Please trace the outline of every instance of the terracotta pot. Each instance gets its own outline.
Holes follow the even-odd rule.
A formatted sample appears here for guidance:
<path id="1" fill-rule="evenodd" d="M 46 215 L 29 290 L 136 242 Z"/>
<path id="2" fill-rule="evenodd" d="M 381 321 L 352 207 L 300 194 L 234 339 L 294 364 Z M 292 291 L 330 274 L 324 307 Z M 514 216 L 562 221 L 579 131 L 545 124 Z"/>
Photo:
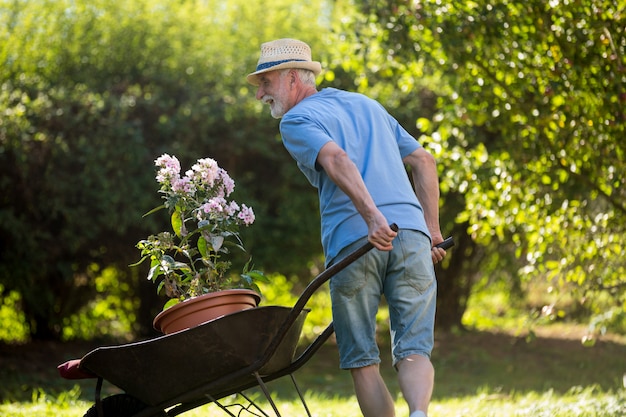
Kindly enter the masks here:
<path id="1" fill-rule="evenodd" d="M 254 291 L 246 289 L 230 289 L 207 294 L 189 299 L 175 305 L 163 311 L 156 316 L 153 322 L 154 328 L 165 334 L 168 334 L 193 327 L 206 322 L 231 313 L 256 307 L 260 300 L 259 294 Z"/>

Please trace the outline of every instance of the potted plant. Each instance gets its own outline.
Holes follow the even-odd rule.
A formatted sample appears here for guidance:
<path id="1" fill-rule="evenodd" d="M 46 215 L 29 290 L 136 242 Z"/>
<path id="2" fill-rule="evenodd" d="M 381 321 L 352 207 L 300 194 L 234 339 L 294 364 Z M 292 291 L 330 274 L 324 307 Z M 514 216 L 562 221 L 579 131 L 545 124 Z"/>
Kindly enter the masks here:
<path id="1" fill-rule="evenodd" d="M 199 159 L 182 177 L 180 162 L 175 156 L 164 154 L 155 160 L 157 178 L 164 203 L 150 211 L 147 215 L 162 209 L 169 210 L 172 231 L 163 231 L 138 242 L 137 247 L 141 252 L 141 260 L 133 265 L 138 265 L 149 259 L 150 267 L 147 278 L 157 284 L 157 292 L 165 294 L 170 300 L 164 305 L 164 311 L 157 315 L 154 322 L 155 328 L 167 333 L 194 326 L 192 320 L 207 321 L 213 316 L 196 318 L 197 314 L 205 314 L 200 304 L 209 303 L 223 305 L 224 301 L 202 301 L 233 296 L 237 297 L 237 304 L 215 314 L 219 316 L 241 309 L 255 307 L 260 300 L 260 291 L 255 281 L 268 281 L 263 273 L 251 267 L 251 257 L 238 275 L 230 272 L 231 262 L 228 257 L 232 249 L 245 251 L 239 232 L 239 226 L 250 226 L 256 220 L 252 208 L 228 199 L 235 187 L 235 183 L 226 171 L 210 158 Z M 191 309 L 192 313 L 182 313 L 187 317 L 182 324 L 175 325 L 171 324 L 169 316 L 183 309 Z"/>

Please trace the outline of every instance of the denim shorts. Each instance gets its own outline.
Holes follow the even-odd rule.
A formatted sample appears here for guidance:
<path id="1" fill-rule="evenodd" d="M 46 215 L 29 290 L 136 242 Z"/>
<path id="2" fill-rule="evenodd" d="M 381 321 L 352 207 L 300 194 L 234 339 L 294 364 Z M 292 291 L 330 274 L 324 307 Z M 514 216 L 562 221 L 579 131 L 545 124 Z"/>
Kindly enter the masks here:
<path id="1" fill-rule="evenodd" d="M 421 355 L 429 358 L 434 344 L 434 324 L 436 305 L 436 282 L 431 253 L 431 241 L 424 233 L 411 230 L 400 230 L 393 242 L 394 250 L 387 252 L 373 249 L 349 266 L 332 277 L 330 285 L 334 326 L 339 350 L 341 369 L 358 368 L 380 363 L 380 354 L 376 340 L 376 316 L 383 294 L 389 307 L 392 358 L 394 366 L 401 360 L 411 355 Z M 343 249 L 331 263 L 338 261 L 365 243 L 368 239 L 364 238 Z"/>

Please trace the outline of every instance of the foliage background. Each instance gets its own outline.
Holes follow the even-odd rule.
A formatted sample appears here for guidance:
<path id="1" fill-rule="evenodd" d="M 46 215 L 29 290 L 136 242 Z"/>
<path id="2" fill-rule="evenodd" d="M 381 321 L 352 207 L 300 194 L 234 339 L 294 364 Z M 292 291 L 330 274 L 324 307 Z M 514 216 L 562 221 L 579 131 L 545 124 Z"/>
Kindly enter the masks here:
<path id="1" fill-rule="evenodd" d="M 237 180 L 236 198 L 254 207 L 258 221 L 244 237 L 257 267 L 286 276 L 296 292 L 321 266 L 316 195 L 282 147 L 275 122 L 255 99 L 244 78 L 255 66 L 261 42 L 282 36 L 306 39 L 325 69 L 320 84 L 363 92 L 381 101 L 439 160 L 442 194 L 442 228 L 458 239 L 453 254 L 439 270 L 439 328 L 481 324 L 464 316 L 470 299 L 489 299 L 493 317 L 519 310 L 541 319 L 589 321 L 592 335 L 610 328 L 623 331 L 626 305 L 622 240 L 625 229 L 624 104 L 626 100 L 626 44 L 624 6 L 610 1 L 447 2 L 443 1 L 291 2 L 100 0 L 92 1 L 0 0 L 0 282 L 6 305 L 19 308 L 27 339 L 146 335 L 152 318 L 162 304 L 141 271 L 127 268 L 139 255 L 133 245 L 167 219 L 141 216 L 158 203 L 152 161 L 164 152 L 180 156 L 183 166 L 203 155 L 215 158 Z"/>
<path id="2" fill-rule="evenodd" d="M 312 33 L 312 22 L 289 18 L 300 6 L 276 1 L 269 10 L 258 6 L 218 2 L 100 1 L 92 2 L 63 1 L 3 2 L 1 15 L 2 103 L 3 120 L 0 126 L 2 185 L 0 279 L 6 291 L 18 291 L 29 330 L 35 338 L 59 337 L 64 321 L 96 296 L 96 272 L 111 265 L 118 269 L 117 279 L 128 283 L 126 297 L 138 299 L 141 323 L 149 322 L 157 303 L 153 288 L 144 283 L 143 274 L 126 267 L 139 258 L 133 244 L 155 230 L 157 220 L 141 216 L 159 203 L 152 161 L 163 152 L 177 154 L 184 166 L 201 155 L 213 157 L 237 179 L 239 198 L 253 206 L 258 216 L 257 232 L 245 237 L 258 265 L 280 260 L 267 268 L 293 273 L 307 268 L 297 263 L 319 250 L 316 219 L 314 195 L 298 191 L 304 184 L 276 136 L 276 122 L 259 116 L 260 110 L 243 78 L 256 63 L 258 43 L 281 32 Z M 267 32 L 237 23 L 250 21 L 262 11 L 270 21 L 285 21 L 284 27 L 269 25 Z"/>

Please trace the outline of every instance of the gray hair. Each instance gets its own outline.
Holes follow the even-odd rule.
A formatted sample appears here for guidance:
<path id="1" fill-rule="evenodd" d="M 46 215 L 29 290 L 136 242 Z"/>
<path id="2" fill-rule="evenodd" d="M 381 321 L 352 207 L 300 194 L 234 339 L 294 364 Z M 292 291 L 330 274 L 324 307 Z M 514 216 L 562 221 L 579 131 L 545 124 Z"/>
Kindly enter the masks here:
<path id="1" fill-rule="evenodd" d="M 310 70 L 302 69 L 298 69 L 296 70 L 300 79 L 303 84 L 313 86 L 311 87 L 316 87 L 316 78 L 314 72 Z"/>
<path id="2" fill-rule="evenodd" d="M 301 82 L 305 85 L 316 87 L 316 77 L 313 71 L 310 70 L 297 68 L 298 69 L 287 68 L 289 69 L 281 69 L 281 77 L 285 76 L 288 73 L 292 70 L 295 70 Z"/>

